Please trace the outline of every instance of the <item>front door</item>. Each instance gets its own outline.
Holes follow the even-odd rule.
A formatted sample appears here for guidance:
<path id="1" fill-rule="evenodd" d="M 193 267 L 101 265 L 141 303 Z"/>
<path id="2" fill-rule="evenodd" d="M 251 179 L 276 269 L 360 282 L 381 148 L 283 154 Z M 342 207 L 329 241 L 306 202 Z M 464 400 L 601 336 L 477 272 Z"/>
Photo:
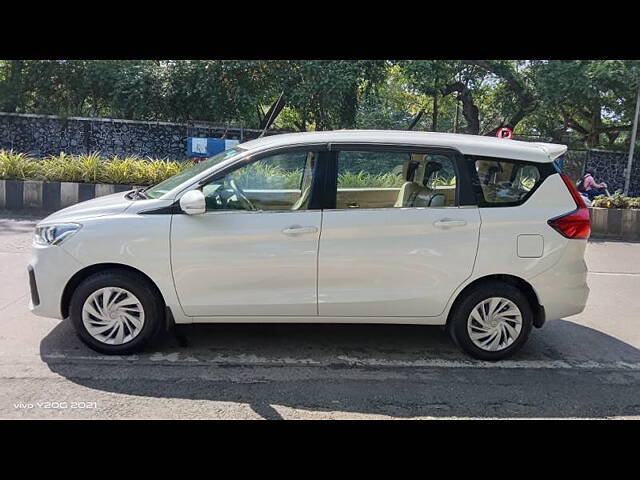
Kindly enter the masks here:
<path id="1" fill-rule="evenodd" d="M 440 315 L 457 287 L 472 273 L 478 242 L 480 219 L 477 206 L 458 206 L 456 163 L 452 154 L 418 154 L 407 151 L 368 151 L 363 146 L 358 150 L 338 151 L 336 208 L 324 211 L 320 245 L 318 297 L 320 315 L 334 317 L 424 317 Z"/>
<path id="2" fill-rule="evenodd" d="M 292 151 L 260 158 L 223 175 L 202 187 L 207 203 L 207 212 L 200 215 L 175 214 L 172 219 L 171 236 L 171 258 L 174 280 L 179 300 L 186 316 L 317 316 L 317 255 L 321 224 L 321 210 L 312 210 L 313 185 L 321 151 Z"/>

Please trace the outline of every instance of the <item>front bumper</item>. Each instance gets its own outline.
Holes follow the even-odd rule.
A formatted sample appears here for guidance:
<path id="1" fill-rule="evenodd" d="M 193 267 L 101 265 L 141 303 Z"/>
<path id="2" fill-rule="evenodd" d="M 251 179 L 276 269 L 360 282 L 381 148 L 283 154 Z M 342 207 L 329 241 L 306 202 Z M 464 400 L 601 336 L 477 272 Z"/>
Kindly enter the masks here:
<path id="1" fill-rule="evenodd" d="M 46 317 L 62 319 L 61 308 L 62 295 L 65 287 L 73 275 L 82 268 L 82 265 L 60 246 L 38 246 L 34 245 L 32 249 L 32 256 L 27 268 L 29 276 L 29 283 L 31 294 L 29 302 L 29 309 L 36 315 Z"/>
<path id="2" fill-rule="evenodd" d="M 36 280 L 35 277 L 35 273 L 33 268 L 30 264 L 28 267 L 28 273 L 30 292 L 30 308 L 37 307 L 40 303 Z"/>

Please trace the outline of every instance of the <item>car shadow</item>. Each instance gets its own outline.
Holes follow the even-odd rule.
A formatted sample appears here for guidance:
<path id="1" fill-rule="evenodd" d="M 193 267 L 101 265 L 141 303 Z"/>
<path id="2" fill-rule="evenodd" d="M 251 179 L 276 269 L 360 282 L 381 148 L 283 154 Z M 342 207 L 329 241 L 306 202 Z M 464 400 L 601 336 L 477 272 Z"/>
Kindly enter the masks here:
<path id="1" fill-rule="evenodd" d="M 402 418 L 417 416 L 436 417 L 599 417 L 640 415 L 640 401 L 637 397 L 640 371 L 629 366 L 640 364 L 640 350 L 606 334 L 570 321 L 554 321 L 537 330 L 518 354 L 503 364 L 477 362 L 462 354 L 439 327 L 399 325 L 273 324 L 237 324 L 195 325 L 182 328 L 187 345 L 174 335 L 167 335 L 149 351 L 130 357 L 106 357 L 92 351 L 78 341 L 69 321 L 65 319 L 40 342 L 40 356 L 52 371 L 77 384 L 100 391 L 148 397 L 246 403 L 261 417 L 269 419 L 282 418 L 277 406 L 312 411 L 324 418 L 331 412 L 380 415 Z"/>

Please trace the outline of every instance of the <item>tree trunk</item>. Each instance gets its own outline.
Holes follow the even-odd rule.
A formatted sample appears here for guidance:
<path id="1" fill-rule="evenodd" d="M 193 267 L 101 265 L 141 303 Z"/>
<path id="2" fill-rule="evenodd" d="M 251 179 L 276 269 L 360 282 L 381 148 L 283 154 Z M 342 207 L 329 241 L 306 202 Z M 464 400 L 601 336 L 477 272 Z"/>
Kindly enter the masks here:
<path id="1" fill-rule="evenodd" d="M 432 131 L 435 132 L 437 131 L 438 111 L 437 95 L 434 95 L 433 100 L 432 124 Z"/>
<path id="2" fill-rule="evenodd" d="M 447 95 L 454 91 L 459 93 L 459 97 L 462 103 L 462 112 L 467 124 L 467 125 L 463 132 L 470 134 L 480 134 L 479 108 L 474 103 L 470 89 L 469 90 L 463 82 L 456 82 L 455 83 L 447 85 L 442 89 L 442 94 Z"/>

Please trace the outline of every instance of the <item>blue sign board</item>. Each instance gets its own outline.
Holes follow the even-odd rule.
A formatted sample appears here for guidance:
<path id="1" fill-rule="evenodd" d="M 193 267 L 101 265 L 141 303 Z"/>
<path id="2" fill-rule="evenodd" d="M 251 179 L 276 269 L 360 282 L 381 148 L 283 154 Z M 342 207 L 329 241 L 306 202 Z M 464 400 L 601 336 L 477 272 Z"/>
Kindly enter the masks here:
<path id="1" fill-rule="evenodd" d="M 225 150 L 235 147 L 240 142 L 237 140 L 233 140 L 217 138 L 187 137 L 187 157 L 209 157 L 217 154 Z"/>

